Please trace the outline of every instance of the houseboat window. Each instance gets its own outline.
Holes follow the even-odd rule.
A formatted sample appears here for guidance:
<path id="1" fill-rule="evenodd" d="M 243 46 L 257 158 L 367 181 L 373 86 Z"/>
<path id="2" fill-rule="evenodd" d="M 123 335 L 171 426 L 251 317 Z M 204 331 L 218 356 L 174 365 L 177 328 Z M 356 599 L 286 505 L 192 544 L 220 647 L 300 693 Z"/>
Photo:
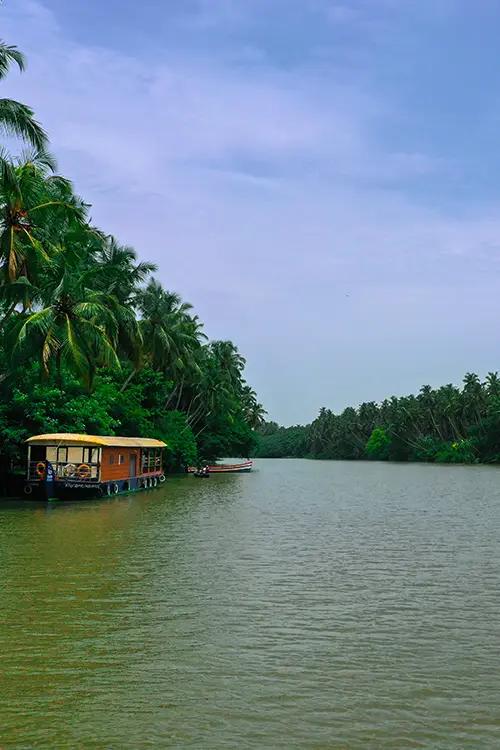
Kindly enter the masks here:
<path id="1" fill-rule="evenodd" d="M 155 466 L 155 450 L 153 449 L 142 450 L 142 469 L 143 473 L 154 470 Z"/>
<path id="2" fill-rule="evenodd" d="M 41 461 L 45 460 L 46 456 L 46 447 L 44 446 L 32 445 L 30 453 L 31 461 Z"/>
<path id="3" fill-rule="evenodd" d="M 115 456 L 112 452 L 109 456 L 109 464 L 114 464 L 115 462 Z"/>
<path id="4" fill-rule="evenodd" d="M 68 448 L 65 446 L 59 446 L 57 450 L 57 462 L 60 463 L 67 463 L 68 461 Z"/>
<path id="5" fill-rule="evenodd" d="M 93 464 L 98 463 L 98 453 L 99 449 L 97 447 L 93 447 L 89 448 L 87 447 L 83 449 L 83 462 L 89 464 Z"/>
<path id="6" fill-rule="evenodd" d="M 119 454 L 119 458 L 118 463 L 120 464 L 124 464 L 125 460 L 125 456 L 123 454 Z"/>
<path id="7" fill-rule="evenodd" d="M 57 448 L 54 446 L 48 446 L 46 449 L 46 457 L 49 462 L 54 463 L 57 461 Z"/>
<path id="8" fill-rule="evenodd" d="M 69 463 L 78 464 L 82 463 L 83 459 L 83 447 L 73 446 L 67 449 L 67 459 Z"/>

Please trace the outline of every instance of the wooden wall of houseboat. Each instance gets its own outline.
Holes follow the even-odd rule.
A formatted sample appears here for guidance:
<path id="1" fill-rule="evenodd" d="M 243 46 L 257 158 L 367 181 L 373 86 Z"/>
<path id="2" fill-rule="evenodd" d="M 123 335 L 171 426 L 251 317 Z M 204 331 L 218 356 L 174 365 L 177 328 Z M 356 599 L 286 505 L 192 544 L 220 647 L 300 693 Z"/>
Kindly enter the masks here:
<path id="1" fill-rule="evenodd" d="M 158 474 L 161 470 L 161 464 L 155 468 L 151 467 L 143 472 L 142 467 L 142 457 L 140 448 L 119 448 L 105 447 L 102 449 L 101 472 L 101 481 L 115 481 L 125 479 L 130 477 L 130 457 L 133 453 L 136 457 L 136 465 L 135 476 Z M 119 463 L 119 456 L 125 457 L 123 463 Z M 113 463 L 110 462 L 110 456 L 113 456 Z M 162 455 L 158 450 L 157 455 Z"/>
<path id="2" fill-rule="evenodd" d="M 136 468 L 135 475 L 139 475 L 141 471 L 140 458 L 140 448 L 118 448 L 104 447 L 102 450 L 101 475 L 101 481 L 115 481 L 128 478 L 130 475 L 130 455 L 136 455 Z M 119 463 L 119 456 L 125 457 L 123 463 Z M 113 463 L 109 460 L 113 457 Z"/>

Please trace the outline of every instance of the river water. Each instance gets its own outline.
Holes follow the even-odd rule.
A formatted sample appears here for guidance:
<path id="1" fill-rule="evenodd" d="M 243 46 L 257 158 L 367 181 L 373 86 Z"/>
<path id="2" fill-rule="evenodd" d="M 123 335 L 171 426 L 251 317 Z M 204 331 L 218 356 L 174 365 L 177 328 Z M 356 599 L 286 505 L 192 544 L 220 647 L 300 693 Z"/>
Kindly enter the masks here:
<path id="1" fill-rule="evenodd" d="M 500 471 L 493 468 L 334 462 L 260 460 L 252 474 L 216 477 L 201 481 L 188 477 L 171 478 L 159 489 L 132 496 L 77 504 L 2 503 L 0 509 L 0 744 L 1 748 L 111 748 L 290 749 L 345 750 L 424 748 L 431 750 L 500 748 Z"/>

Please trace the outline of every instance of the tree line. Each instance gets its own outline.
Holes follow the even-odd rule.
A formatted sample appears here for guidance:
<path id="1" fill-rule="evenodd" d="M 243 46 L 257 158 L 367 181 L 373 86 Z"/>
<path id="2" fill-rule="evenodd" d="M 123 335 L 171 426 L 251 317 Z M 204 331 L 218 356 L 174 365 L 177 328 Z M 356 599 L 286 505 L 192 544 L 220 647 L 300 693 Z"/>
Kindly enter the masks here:
<path id="1" fill-rule="evenodd" d="M 22 141 L 25 150 L 13 157 L 4 147 L 0 152 L 0 461 L 9 468 L 22 460 L 24 440 L 31 434 L 50 432 L 78 432 L 158 437 L 168 442 L 170 468 L 227 455 L 249 455 L 255 445 L 255 432 L 266 413 L 244 378 L 245 361 L 232 341 L 208 341 L 201 322 L 190 304 L 155 280 L 156 265 L 138 259 L 135 251 L 90 223 L 89 204 L 76 194 L 71 182 L 57 173 L 56 162 L 48 149 L 48 137 L 28 106 L 9 99 L 0 99 L 0 129 L 4 136 Z M 26 60 L 18 49 L 0 42 L 0 82 L 15 65 L 23 72 Z"/>
<path id="2" fill-rule="evenodd" d="M 317 418 L 307 426 L 281 427 L 273 422 L 267 422 L 259 428 L 259 442 L 256 455 L 263 457 L 308 457 L 322 459 L 369 459 L 403 461 L 424 461 L 444 463 L 500 463 L 500 379 L 497 372 L 489 372 L 483 383 L 475 373 L 466 373 L 461 388 L 450 384 L 434 389 L 427 385 L 423 386 L 417 395 L 390 398 L 378 403 L 373 402 L 362 403 L 358 408 L 348 407 L 339 415 L 326 408 L 322 408 Z"/>

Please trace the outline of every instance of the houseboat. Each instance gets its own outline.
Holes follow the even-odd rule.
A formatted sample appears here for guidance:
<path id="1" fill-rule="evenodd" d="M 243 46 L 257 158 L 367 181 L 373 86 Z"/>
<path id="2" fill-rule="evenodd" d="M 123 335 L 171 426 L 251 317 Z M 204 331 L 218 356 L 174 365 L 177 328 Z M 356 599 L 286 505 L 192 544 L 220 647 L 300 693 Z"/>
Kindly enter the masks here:
<path id="1" fill-rule="evenodd" d="M 110 436 L 99 436 L 80 434 L 58 433 L 33 436 L 26 441 L 28 445 L 27 474 L 24 489 L 25 495 L 43 498 L 77 499 L 84 497 L 110 496 L 118 493 L 155 487 L 166 480 L 162 468 L 162 451 L 167 445 L 157 439 Z"/>

